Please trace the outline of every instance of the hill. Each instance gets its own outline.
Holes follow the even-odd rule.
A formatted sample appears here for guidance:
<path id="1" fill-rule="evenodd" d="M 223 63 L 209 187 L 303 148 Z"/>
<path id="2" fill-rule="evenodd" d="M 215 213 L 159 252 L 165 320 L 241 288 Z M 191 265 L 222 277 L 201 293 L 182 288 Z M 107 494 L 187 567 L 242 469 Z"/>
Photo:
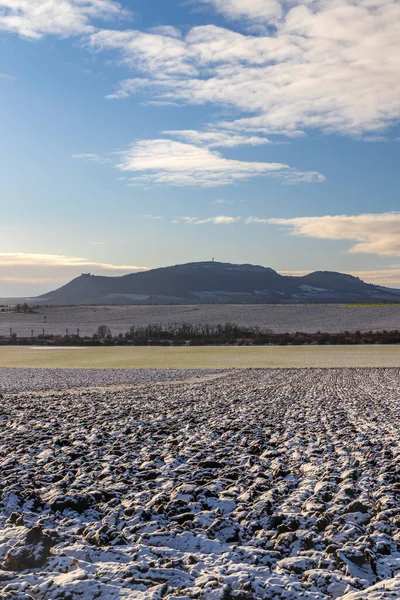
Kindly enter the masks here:
<path id="1" fill-rule="evenodd" d="M 86 304 L 205 304 L 246 304 L 280 302 L 290 303 L 303 302 L 379 302 L 400 301 L 400 291 L 366 283 L 354 276 L 328 271 L 319 271 L 300 277 L 281 275 L 272 269 L 257 265 L 222 263 L 214 261 L 182 264 L 118 277 L 111 277 L 83 274 L 62 287 L 31 300 L 43 304 L 61 305 Z"/>

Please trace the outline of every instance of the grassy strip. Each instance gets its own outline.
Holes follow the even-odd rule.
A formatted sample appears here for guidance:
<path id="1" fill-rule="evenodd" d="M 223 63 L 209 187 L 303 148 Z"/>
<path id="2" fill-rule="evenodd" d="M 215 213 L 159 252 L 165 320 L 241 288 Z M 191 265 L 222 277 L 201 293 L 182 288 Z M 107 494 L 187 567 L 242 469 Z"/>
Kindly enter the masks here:
<path id="1" fill-rule="evenodd" d="M 269 347 L 261 346 L 167 347 L 120 347 L 64 348 L 41 347 L 37 348 L 18 346 L 13 347 L 7 346 L 0 347 L 0 367 L 25 368 L 50 368 L 105 369 L 109 368 L 122 369 L 156 369 L 189 369 L 266 368 L 303 368 L 400 367 L 400 346 L 362 346 L 358 346 L 303 346 Z"/>

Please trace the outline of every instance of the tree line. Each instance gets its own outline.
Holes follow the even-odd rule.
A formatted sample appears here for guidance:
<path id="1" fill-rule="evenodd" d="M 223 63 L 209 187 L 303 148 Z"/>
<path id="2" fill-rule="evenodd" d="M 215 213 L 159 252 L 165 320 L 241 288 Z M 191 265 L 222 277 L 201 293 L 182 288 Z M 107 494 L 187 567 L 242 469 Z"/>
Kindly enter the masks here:
<path id="1" fill-rule="evenodd" d="M 111 329 L 106 325 L 101 325 L 92 336 L 74 334 L 59 335 L 45 334 L 35 336 L 21 337 L 14 332 L 9 336 L 0 337 L 0 344 L 23 345 L 31 344 L 48 345 L 84 345 L 88 346 L 111 345 L 125 346 L 130 345 L 140 346 L 201 345 L 312 345 L 391 344 L 400 344 L 400 330 L 366 331 L 345 331 L 338 333 L 317 332 L 313 333 L 298 332 L 290 333 L 278 333 L 266 328 L 239 326 L 231 323 L 211 325 L 183 323 L 167 325 L 155 324 L 140 326 L 133 326 L 125 333 L 113 335 Z"/>

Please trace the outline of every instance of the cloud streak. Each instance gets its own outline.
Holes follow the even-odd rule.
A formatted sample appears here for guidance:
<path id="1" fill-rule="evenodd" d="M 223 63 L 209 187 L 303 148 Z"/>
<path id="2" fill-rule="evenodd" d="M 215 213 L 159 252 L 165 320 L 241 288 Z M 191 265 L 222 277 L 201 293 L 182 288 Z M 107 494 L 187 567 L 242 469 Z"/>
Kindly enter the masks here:
<path id="1" fill-rule="evenodd" d="M 338 240 L 354 242 L 348 252 L 392 256 L 400 256 L 400 212 L 390 212 L 378 214 L 343 215 L 314 217 L 282 218 L 265 219 L 254 217 L 246 218 L 246 224 L 266 224 L 279 225 L 289 229 L 291 235 L 327 240 Z"/>
<path id="2" fill-rule="evenodd" d="M 176 223 L 182 223 L 192 225 L 202 225 L 206 224 L 221 225 L 228 225 L 237 223 L 241 221 L 241 217 L 236 217 L 221 215 L 207 218 L 190 217 L 188 216 L 180 217 L 171 222 Z"/>
<path id="3" fill-rule="evenodd" d="M 82 153 L 80 154 L 76 154 L 72 155 L 72 158 L 82 160 L 99 164 L 110 164 L 111 160 L 96 153 Z"/>
<path id="4" fill-rule="evenodd" d="M 0 253 L 0 267 L 73 267 L 98 268 L 103 270 L 118 271 L 136 271 L 147 270 L 147 267 L 143 267 L 132 265 L 115 265 L 107 263 L 96 262 L 86 258 L 55 254 L 41 254 L 19 253 Z"/>
<path id="5" fill-rule="evenodd" d="M 96 261 L 88 258 L 57 254 L 21 253 L 0 253 L 0 280 L 2 296 L 19 296 L 28 295 L 33 296 L 48 291 L 52 288 L 65 283 L 78 276 L 82 272 L 93 272 L 99 275 L 118 276 L 134 272 L 147 270 L 147 267 L 132 265 L 118 265 Z"/>
<path id="6" fill-rule="evenodd" d="M 244 145 L 255 146 L 267 145 L 273 143 L 268 139 L 269 138 L 251 135 L 242 135 L 221 131 L 173 130 L 161 132 L 165 135 L 171 136 L 188 143 L 192 143 L 198 145 L 203 145 L 210 148 L 223 148 L 221 147 L 231 148 Z"/>
<path id="7" fill-rule="evenodd" d="M 213 187 L 226 185 L 258 176 L 269 176 L 276 177 L 289 183 L 296 183 L 300 181 L 315 182 L 325 181 L 323 175 L 315 172 L 299 172 L 282 163 L 253 162 L 227 159 L 217 152 L 206 147 L 165 139 L 137 141 L 131 145 L 129 149 L 122 153 L 121 160 L 117 166 L 120 171 L 136 173 L 130 182 L 139 185 L 146 185 L 150 184 L 180 186 Z"/>
<path id="8" fill-rule="evenodd" d="M 144 140 L 133 142 L 127 150 L 112 154 L 121 158 L 114 166 L 123 173 L 133 173 L 134 177 L 126 178 L 128 185 L 146 186 L 151 185 L 187 186 L 209 188 L 222 186 L 256 177 L 269 176 L 288 184 L 324 182 L 325 178 L 322 174 L 314 171 L 298 171 L 285 163 L 242 161 L 224 158 L 214 147 L 234 147 L 245 144 L 254 145 L 269 144 L 269 139 L 255 136 L 235 135 L 217 131 L 201 132 L 193 130 L 184 130 L 180 131 L 166 131 L 165 134 L 182 138 L 186 141 L 164 139 Z M 100 164 L 113 164 L 112 158 L 102 156 L 96 153 L 73 154 L 72 158 Z"/>

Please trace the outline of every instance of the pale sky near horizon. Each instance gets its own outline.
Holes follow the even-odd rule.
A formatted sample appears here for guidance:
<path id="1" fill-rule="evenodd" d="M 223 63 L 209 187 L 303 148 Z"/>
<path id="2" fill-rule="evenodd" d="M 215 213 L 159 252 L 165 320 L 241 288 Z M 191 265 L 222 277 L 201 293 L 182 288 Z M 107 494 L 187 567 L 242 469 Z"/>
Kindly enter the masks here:
<path id="1" fill-rule="evenodd" d="M 219 261 L 260 264 L 288 273 L 332 270 L 356 274 L 371 282 L 400 288 L 400 210 L 398 176 L 400 164 L 400 1 L 391 0 L 141 0 L 0 0 L 0 204 L 0 297 L 38 294 L 60 286 L 83 271 L 117 276 L 139 269 L 214 258 Z"/>

